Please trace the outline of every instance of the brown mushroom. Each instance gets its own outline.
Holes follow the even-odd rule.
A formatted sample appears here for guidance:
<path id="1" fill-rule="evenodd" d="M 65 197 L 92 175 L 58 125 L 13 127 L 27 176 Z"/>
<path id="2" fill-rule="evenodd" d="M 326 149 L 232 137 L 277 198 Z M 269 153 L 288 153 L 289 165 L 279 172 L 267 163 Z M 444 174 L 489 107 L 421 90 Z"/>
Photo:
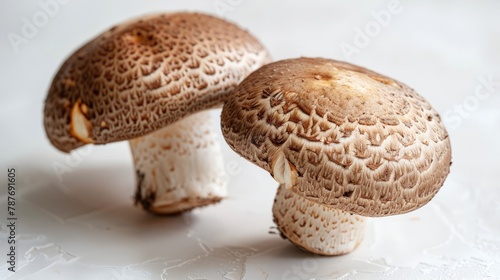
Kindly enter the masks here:
<path id="1" fill-rule="evenodd" d="M 447 132 L 438 114 L 427 101 L 406 85 L 372 71 L 348 63 L 318 58 L 298 58 L 271 63 L 255 71 L 240 84 L 224 105 L 222 113 L 222 129 L 225 139 L 232 149 L 255 164 L 268 171 L 281 185 L 273 209 L 274 219 L 283 235 L 302 248 L 319 254 L 333 255 L 346 253 L 354 249 L 363 237 L 364 216 L 373 217 L 400 214 L 414 210 L 424 205 L 433 197 L 443 184 L 451 166 L 451 147 Z M 336 240 L 327 240 L 340 233 Z"/>
<path id="2" fill-rule="evenodd" d="M 62 151 L 68 152 L 86 144 L 102 144 L 129 139 L 137 176 L 137 188 L 136 201 L 149 211 L 159 213 L 174 213 L 220 201 L 225 195 L 225 174 L 219 147 L 214 139 L 209 116 L 204 110 L 220 106 L 240 81 L 251 72 L 269 61 L 268 53 L 260 43 L 248 32 L 229 22 L 207 15 L 192 13 L 173 13 L 149 16 L 123 23 L 98 36 L 71 55 L 61 67 L 53 80 L 45 103 L 44 122 L 47 135 L 53 145 Z"/>

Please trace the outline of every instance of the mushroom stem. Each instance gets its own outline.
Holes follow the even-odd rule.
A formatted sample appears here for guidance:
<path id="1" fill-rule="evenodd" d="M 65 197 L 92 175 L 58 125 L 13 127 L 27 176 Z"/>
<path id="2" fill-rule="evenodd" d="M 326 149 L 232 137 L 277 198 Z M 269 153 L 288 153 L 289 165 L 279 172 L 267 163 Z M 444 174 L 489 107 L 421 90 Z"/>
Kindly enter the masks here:
<path id="1" fill-rule="evenodd" d="M 331 208 L 324 205 L 310 201 L 287 188 L 282 183 L 278 189 L 273 208 L 273 212 L 274 220 L 283 236 L 299 247 L 306 251 L 322 255 L 339 255 L 348 253 L 354 250 L 361 242 L 364 237 L 366 218 L 362 216 Z"/>
<path id="2" fill-rule="evenodd" d="M 137 204 L 141 204 L 145 210 L 158 214 L 173 214 L 218 202 L 226 196 L 226 178 L 221 151 L 211 124 L 209 111 L 203 111 L 190 116 L 149 134 L 143 137 L 136 138 L 129 141 L 132 152 L 136 174 L 137 186 L 135 199 Z"/>

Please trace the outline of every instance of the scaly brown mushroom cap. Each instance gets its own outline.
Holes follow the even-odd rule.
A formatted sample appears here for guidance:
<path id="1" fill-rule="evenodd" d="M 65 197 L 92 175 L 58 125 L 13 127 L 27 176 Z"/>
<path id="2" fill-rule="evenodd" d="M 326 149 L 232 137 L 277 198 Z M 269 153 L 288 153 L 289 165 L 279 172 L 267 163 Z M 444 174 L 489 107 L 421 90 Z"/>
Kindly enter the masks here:
<path id="1" fill-rule="evenodd" d="M 174 13 L 146 17 L 114 27 L 88 43 L 73 54 L 62 66 L 53 81 L 46 100 L 44 122 L 47 135 L 54 146 L 66 152 L 88 143 L 99 144 L 130 139 L 147 134 L 176 121 L 192 113 L 220 105 L 237 84 L 249 73 L 269 60 L 266 50 L 252 35 L 235 25 L 211 16 L 193 13 Z"/>
<path id="2" fill-rule="evenodd" d="M 209 113 L 202 111 L 221 104 L 244 77 L 270 60 L 266 50 L 252 35 L 235 25 L 211 16 L 191 13 L 173 13 L 146 17 L 119 25 L 102 34 L 79 49 L 64 63 L 54 79 L 47 98 L 45 108 L 45 130 L 52 144 L 63 151 L 69 151 L 88 143 L 100 144 L 122 140 L 130 140 L 137 182 L 136 202 L 148 211 L 161 214 L 177 213 L 217 202 L 226 196 L 226 177 L 221 153 L 210 122 Z"/>
<path id="3" fill-rule="evenodd" d="M 451 161 L 451 147 L 447 132 L 438 114 L 427 101 L 407 86 L 397 81 L 369 70 L 348 63 L 318 58 L 302 58 L 281 61 L 269 64 L 254 72 L 240 84 L 224 105 L 222 113 L 222 128 L 224 137 L 233 150 L 271 173 L 277 181 L 308 200 L 351 213 L 367 216 L 382 216 L 403 213 L 419 208 L 430 200 L 440 188 L 449 172 Z"/>

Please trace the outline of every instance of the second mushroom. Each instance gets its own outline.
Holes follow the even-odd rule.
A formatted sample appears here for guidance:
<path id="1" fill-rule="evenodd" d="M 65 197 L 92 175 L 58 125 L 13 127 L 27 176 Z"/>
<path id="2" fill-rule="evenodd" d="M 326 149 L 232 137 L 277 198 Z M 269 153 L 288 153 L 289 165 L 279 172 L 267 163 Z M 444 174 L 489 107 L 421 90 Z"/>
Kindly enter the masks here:
<path id="1" fill-rule="evenodd" d="M 268 171 L 280 184 L 273 209 L 274 220 L 282 234 L 292 242 L 305 250 L 324 255 L 337 255 L 347 253 L 355 249 L 363 239 L 366 216 L 373 217 L 400 214 L 415 210 L 431 200 L 443 184 L 449 172 L 451 163 L 451 147 L 447 132 L 438 114 L 425 99 L 408 86 L 395 80 L 364 68 L 343 62 L 317 58 L 298 58 L 271 63 L 254 72 L 240 84 L 224 105 L 222 113 L 222 130 L 225 139 L 232 149 L 253 163 Z"/>

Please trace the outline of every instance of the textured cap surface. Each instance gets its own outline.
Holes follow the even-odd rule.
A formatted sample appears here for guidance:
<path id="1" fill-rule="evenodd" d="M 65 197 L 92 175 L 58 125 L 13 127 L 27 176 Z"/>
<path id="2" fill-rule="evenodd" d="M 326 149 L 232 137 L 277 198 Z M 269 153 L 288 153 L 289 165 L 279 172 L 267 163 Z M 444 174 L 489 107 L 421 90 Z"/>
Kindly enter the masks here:
<path id="1" fill-rule="evenodd" d="M 192 13 L 174 13 L 146 17 L 119 25 L 102 34 L 79 49 L 64 63 L 55 77 L 49 91 L 45 106 L 45 129 L 52 144 L 61 150 L 68 151 L 88 143 L 105 143 L 134 138 L 151 132 L 194 112 L 220 105 L 225 98 L 244 77 L 269 59 L 267 52 L 259 42 L 249 33 L 235 25 L 211 16 Z"/>
<path id="2" fill-rule="evenodd" d="M 427 203 L 441 187 L 448 173 L 451 162 L 451 147 L 447 133 L 438 114 L 427 101 L 406 85 L 390 78 L 351 64 L 325 59 L 302 58 L 281 61 L 266 65 L 253 73 L 241 83 L 222 108 L 222 128 L 225 139 L 234 150 L 254 163 L 270 172 L 277 181 L 310 200 L 352 213 L 368 216 L 380 216 L 403 213 L 413 210 Z"/>

